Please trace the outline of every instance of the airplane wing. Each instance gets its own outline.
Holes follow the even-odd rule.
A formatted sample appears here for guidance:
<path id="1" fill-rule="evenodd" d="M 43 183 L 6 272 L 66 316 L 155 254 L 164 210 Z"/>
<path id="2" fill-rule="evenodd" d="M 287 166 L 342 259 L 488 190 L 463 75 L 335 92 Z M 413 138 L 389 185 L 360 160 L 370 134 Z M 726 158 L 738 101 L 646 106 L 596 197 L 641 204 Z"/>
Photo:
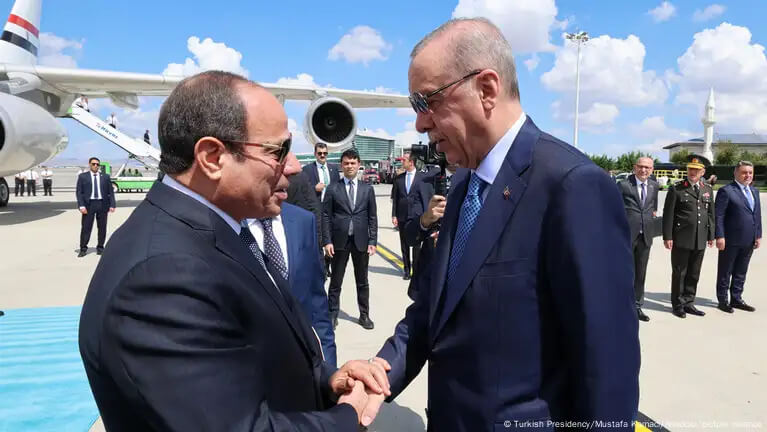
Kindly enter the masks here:
<path id="1" fill-rule="evenodd" d="M 167 96 L 184 77 L 174 76 L 81 69 L 61 68 L 30 65 L 0 64 L 0 73 L 25 73 L 37 76 L 47 85 L 62 92 L 78 95 L 84 95 L 90 98 L 111 97 L 118 95 L 153 96 Z M 332 88 L 284 85 L 269 83 L 259 83 L 275 95 L 286 100 L 311 100 L 324 96 L 338 97 L 347 101 L 355 108 L 387 108 L 410 107 L 408 97 L 404 95 L 347 90 Z"/>

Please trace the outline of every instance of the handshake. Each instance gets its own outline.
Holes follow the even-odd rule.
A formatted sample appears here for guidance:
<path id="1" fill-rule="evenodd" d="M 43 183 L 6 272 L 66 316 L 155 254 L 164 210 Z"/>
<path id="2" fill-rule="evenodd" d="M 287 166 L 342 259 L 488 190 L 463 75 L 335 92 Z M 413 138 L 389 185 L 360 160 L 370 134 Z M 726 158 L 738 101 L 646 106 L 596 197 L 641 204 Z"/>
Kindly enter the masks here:
<path id="1" fill-rule="evenodd" d="M 372 423 L 386 397 L 391 395 L 387 374 L 391 367 L 387 361 L 378 357 L 367 360 L 355 360 L 347 362 L 332 375 L 329 383 L 333 393 L 339 396 L 338 404 L 347 403 L 355 409 L 360 425 L 367 427 Z"/>

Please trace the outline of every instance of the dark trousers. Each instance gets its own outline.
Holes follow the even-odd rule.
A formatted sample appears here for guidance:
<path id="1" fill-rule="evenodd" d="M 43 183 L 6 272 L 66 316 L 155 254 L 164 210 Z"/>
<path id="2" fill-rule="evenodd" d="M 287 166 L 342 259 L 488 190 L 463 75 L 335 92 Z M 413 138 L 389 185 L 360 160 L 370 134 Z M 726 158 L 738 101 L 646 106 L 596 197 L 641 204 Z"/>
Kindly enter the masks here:
<path id="1" fill-rule="evenodd" d="M 411 269 L 415 270 L 417 267 L 417 261 L 420 250 L 420 246 L 412 246 L 412 263 L 411 261 L 410 252 L 411 246 L 409 246 L 406 240 L 404 226 L 406 221 L 398 221 L 399 231 L 399 235 L 403 265 L 405 274 L 410 275 Z"/>
<path id="2" fill-rule="evenodd" d="M 368 265 L 369 257 L 366 251 L 360 251 L 356 249 L 353 240 L 353 236 L 350 236 L 344 250 L 335 249 L 332 261 L 332 266 L 331 279 L 328 292 L 328 299 L 329 309 L 331 316 L 337 316 L 340 306 L 340 294 L 345 272 L 349 257 L 351 255 L 353 264 L 355 280 L 357 289 L 357 297 L 360 316 L 369 314 L 369 295 L 368 272 Z"/>
<path id="3" fill-rule="evenodd" d="M 19 196 L 19 192 L 22 196 L 24 196 L 25 190 L 25 181 L 22 179 L 15 179 L 15 189 L 14 187 L 15 196 Z"/>
<path id="4" fill-rule="evenodd" d="M 34 180 L 28 180 L 26 181 L 27 189 L 27 194 L 36 196 L 36 181 Z"/>
<path id="5" fill-rule="evenodd" d="M 80 245 L 80 250 L 87 250 L 87 246 L 89 242 L 92 230 L 94 219 L 95 217 L 97 224 L 98 238 L 97 249 L 103 249 L 106 236 L 108 209 L 108 205 L 102 200 L 91 200 L 87 208 L 87 214 L 82 215 L 81 222 Z"/>
<path id="6" fill-rule="evenodd" d="M 724 250 L 719 251 L 718 260 L 717 283 L 716 287 L 718 302 L 728 302 L 728 290 L 729 292 L 730 301 L 737 302 L 742 301 L 742 295 L 748 267 L 753 251 L 753 246 L 739 247 L 741 246 L 726 246 Z"/>
<path id="7" fill-rule="evenodd" d="M 638 308 L 642 306 L 644 298 L 646 273 L 651 246 L 646 244 L 643 235 L 641 234 L 633 241 L 634 273 L 634 283 L 635 301 Z"/>
<path id="8" fill-rule="evenodd" d="M 672 247 L 671 255 L 672 267 L 671 301 L 673 309 L 680 309 L 686 306 L 693 304 L 695 298 L 705 249 L 695 250 Z"/>
<path id="9" fill-rule="evenodd" d="M 52 179 L 43 179 L 44 195 L 48 195 L 52 196 Z"/>

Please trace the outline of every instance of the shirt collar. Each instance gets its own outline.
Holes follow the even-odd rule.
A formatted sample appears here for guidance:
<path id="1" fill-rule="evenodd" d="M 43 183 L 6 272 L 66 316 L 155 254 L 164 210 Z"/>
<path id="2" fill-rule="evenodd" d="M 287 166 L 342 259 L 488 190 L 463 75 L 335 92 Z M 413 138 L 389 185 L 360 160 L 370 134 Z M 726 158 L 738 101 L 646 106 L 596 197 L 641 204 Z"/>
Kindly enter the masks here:
<path id="1" fill-rule="evenodd" d="M 635 182 L 637 186 L 641 186 L 644 182 L 645 186 L 647 184 L 647 180 L 645 180 L 645 182 L 640 181 L 638 177 L 635 176 Z"/>
<path id="2" fill-rule="evenodd" d="M 356 178 L 350 179 L 344 177 L 345 181 L 345 183 L 347 186 L 350 182 L 351 183 L 356 185 Z"/>
<path id="3" fill-rule="evenodd" d="M 494 146 L 480 164 L 476 170 L 472 170 L 477 174 L 477 176 L 488 184 L 492 184 L 501 168 L 507 154 L 526 119 L 526 115 L 523 111 L 519 118 L 499 141 Z"/>
<path id="4" fill-rule="evenodd" d="M 735 181 L 739 186 L 741 189 L 742 190 L 748 187 L 748 186 L 743 184 L 736 180 Z"/>
<path id="5" fill-rule="evenodd" d="M 253 218 L 249 218 L 245 220 L 248 227 L 250 227 L 256 224 L 259 226 L 263 227 L 263 225 L 259 219 Z M 281 224 L 281 215 L 277 215 L 277 216 L 272 217 L 273 223 L 276 222 L 280 224 Z"/>
<path id="6" fill-rule="evenodd" d="M 220 216 L 235 232 L 238 236 L 240 234 L 241 228 L 240 224 L 235 221 L 232 217 L 200 195 L 174 179 L 170 175 L 165 175 L 163 178 L 162 183 L 192 198 L 206 206 Z"/>

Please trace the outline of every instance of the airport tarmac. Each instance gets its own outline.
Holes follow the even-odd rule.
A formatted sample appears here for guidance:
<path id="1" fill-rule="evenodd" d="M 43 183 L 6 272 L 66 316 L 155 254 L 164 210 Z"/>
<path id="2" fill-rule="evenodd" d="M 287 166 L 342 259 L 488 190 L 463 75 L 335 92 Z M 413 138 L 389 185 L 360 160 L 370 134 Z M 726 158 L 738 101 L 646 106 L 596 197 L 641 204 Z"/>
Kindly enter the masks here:
<path id="1" fill-rule="evenodd" d="M 657 237 L 649 261 L 645 310 L 652 320 L 639 326 L 642 352 L 640 412 L 671 430 L 757 430 L 767 426 L 767 347 L 758 335 L 767 325 L 767 253 L 764 248 L 754 251 L 743 298 L 758 309 L 754 314 L 737 310 L 731 316 L 716 309 L 715 283 L 717 254 L 715 249 L 708 249 L 705 256 L 696 303 L 707 316 L 678 319 L 670 313 L 670 255 Z M 77 258 L 80 217 L 74 197 L 75 169 L 57 169 L 54 176 L 54 197 L 43 197 L 40 183 L 37 197 L 12 197 L 8 207 L 0 209 L 0 237 L 3 247 L 0 257 L 0 310 L 41 307 L 81 305 L 91 276 L 99 259 L 95 252 L 95 227 L 87 257 Z M 347 269 L 341 299 L 341 311 L 336 336 L 339 364 L 351 359 L 367 358 L 376 353 L 403 315 L 410 301 L 406 294 L 408 282 L 403 280 L 401 271 L 379 253 L 370 259 L 370 301 L 375 330 L 364 330 L 355 322 L 358 315 L 351 263 Z M 425 411 L 427 394 L 425 369 L 394 402 L 385 406 L 370 431 L 425 431 Z M 376 189 L 380 244 L 399 255 L 399 238 L 391 223 L 390 185 L 378 185 Z M 113 232 L 146 195 L 138 193 L 117 194 L 117 211 L 109 216 L 108 231 Z M 762 194 L 763 215 L 767 214 L 764 202 L 767 194 Z M 97 423 L 92 430 L 102 430 Z"/>

